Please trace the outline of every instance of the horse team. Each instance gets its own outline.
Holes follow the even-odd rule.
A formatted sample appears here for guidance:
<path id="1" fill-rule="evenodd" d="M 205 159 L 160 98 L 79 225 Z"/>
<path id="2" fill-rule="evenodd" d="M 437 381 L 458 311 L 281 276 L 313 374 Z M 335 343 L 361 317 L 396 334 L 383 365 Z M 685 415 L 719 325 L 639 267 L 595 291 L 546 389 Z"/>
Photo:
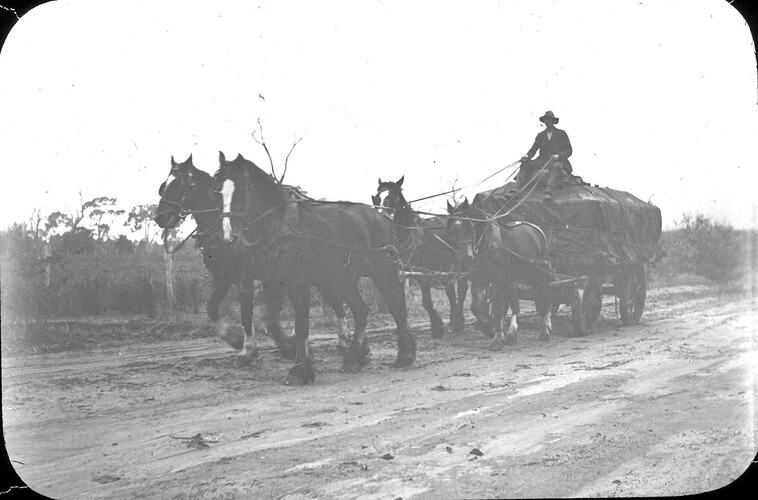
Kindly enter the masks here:
<path id="1" fill-rule="evenodd" d="M 493 338 L 491 349 L 516 341 L 519 309 L 516 283 L 532 284 L 543 326 L 541 338 L 549 338 L 551 330 L 549 284 L 553 278 L 545 236 L 537 227 L 526 223 L 505 225 L 465 201 L 457 206 L 448 205 L 448 215 L 422 220 L 402 195 L 402 178 L 396 182 L 379 182 L 372 206 L 358 203 L 316 201 L 279 182 L 241 155 L 230 161 L 220 151 L 218 171 L 212 176 L 194 167 L 191 157 L 179 164 L 172 157 L 170 175 L 160 187 L 155 222 L 162 228 L 176 228 L 188 214 L 195 219 L 197 242 L 212 278 L 212 291 L 206 308 L 210 319 L 217 325 L 218 335 L 239 350 L 239 363 L 249 364 L 258 354 L 252 321 L 254 282 L 260 282 L 264 325 L 283 356 L 294 361 L 286 380 L 288 384 L 308 384 L 316 379 L 308 340 L 311 287 L 316 287 L 339 318 L 343 371 L 358 372 L 366 362 L 369 351 L 366 330 L 369 309 L 361 296 L 358 285 L 360 277 L 370 278 L 383 298 L 395 322 L 398 349 L 395 367 L 411 366 L 416 357 L 416 341 L 408 326 L 402 270 L 407 267 L 422 271 L 418 278 L 424 307 L 429 313 L 432 335 L 439 338 L 443 332 L 443 321 L 434 309 L 430 291 L 432 286 L 444 286 L 450 302 L 450 327 L 456 332 L 464 327 L 463 306 L 469 280 L 450 276 L 466 274 L 471 282 L 472 310 L 482 331 Z M 219 305 L 231 286 L 238 285 L 241 320 L 245 333 L 241 344 L 229 335 L 227 326 L 219 314 Z M 295 336 L 284 335 L 279 324 L 284 295 L 288 296 L 295 312 Z M 350 308 L 354 321 L 354 333 L 349 340 L 343 329 L 343 306 Z M 505 320 L 509 306 L 512 312 L 509 325 Z"/>

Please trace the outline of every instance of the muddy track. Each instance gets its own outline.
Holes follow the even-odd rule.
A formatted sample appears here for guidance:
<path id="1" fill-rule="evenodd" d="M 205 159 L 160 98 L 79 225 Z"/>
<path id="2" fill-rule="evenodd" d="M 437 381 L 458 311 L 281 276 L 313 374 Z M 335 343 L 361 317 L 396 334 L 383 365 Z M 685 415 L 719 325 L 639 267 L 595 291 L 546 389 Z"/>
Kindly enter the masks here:
<path id="1" fill-rule="evenodd" d="M 599 331 L 585 338 L 569 338 L 570 322 L 566 311 L 559 312 L 552 341 L 539 342 L 536 316 L 527 313 L 517 345 L 496 353 L 487 350 L 488 342 L 470 324 L 463 333 L 434 341 L 424 325 L 414 328 L 420 345 L 416 365 L 407 369 L 393 369 L 395 346 L 391 330 L 382 327 L 370 334 L 373 361 L 359 375 L 340 374 L 335 335 L 323 330 L 314 332 L 312 344 L 318 372 L 315 386 L 287 387 L 281 384 L 289 364 L 266 346 L 253 367 L 237 368 L 233 351 L 215 339 L 144 343 L 84 351 L 2 358 L 4 431 L 8 449 L 20 476 L 35 490 L 56 498 L 130 497 L 390 498 L 432 495 L 436 497 L 674 495 L 715 489 L 740 476 L 755 455 L 758 343 L 755 334 L 756 308 L 751 299 L 702 285 L 653 288 L 641 326 L 621 327 L 610 302 L 605 304 Z"/>

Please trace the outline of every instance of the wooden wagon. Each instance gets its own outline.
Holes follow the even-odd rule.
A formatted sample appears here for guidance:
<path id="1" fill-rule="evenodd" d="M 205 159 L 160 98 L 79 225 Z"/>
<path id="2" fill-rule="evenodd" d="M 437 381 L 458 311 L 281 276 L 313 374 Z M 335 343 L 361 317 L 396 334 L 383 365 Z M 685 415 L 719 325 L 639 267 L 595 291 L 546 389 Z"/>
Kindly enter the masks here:
<path id="1" fill-rule="evenodd" d="M 639 324 L 646 301 L 648 267 L 658 253 L 661 230 L 661 213 L 657 206 L 642 201 L 626 192 L 589 185 L 578 179 L 558 190 L 549 200 L 539 190 L 520 200 L 514 198 L 517 185 L 513 183 L 476 195 L 473 204 L 489 213 L 507 213 L 506 221 L 526 221 L 538 225 L 547 237 L 551 258 L 557 279 L 553 284 L 553 304 L 570 304 L 572 311 L 574 335 L 586 335 L 599 322 L 603 295 L 612 295 L 618 298 L 620 319 L 624 325 Z M 529 300 L 531 290 L 526 286 L 519 286 L 519 297 Z"/>

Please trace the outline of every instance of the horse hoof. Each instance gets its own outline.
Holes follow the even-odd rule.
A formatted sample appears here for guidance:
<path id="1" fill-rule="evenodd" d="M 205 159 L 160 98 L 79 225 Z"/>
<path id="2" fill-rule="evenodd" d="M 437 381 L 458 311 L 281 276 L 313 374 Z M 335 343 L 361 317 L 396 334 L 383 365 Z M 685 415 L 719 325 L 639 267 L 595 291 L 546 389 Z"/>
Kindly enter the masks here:
<path id="1" fill-rule="evenodd" d="M 395 362 L 393 366 L 396 368 L 402 368 L 407 367 L 412 365 L 415 360 L 415 355 L 411 353 L 399 353 Z"/>
<path id="2" fill-rule="evenodd" d="M 440 338 L 443 336 L 444 332 L 444 328 L 442 324 L 440 323 L 433 323 L 431 326 L 431 336 L 434 338 Z"/>
<path id="3" fill-rule="evenodd" d="M 502 339 L 498 337 L 499 338 L 496 338 L 489 344 L 488 349 L 491 351 L 498 351 L 502 350 L 505 346 L 506 345 Z"/>
<path id="4" fill-rule="evenodd" d="M 285 380 L 284 384 L 289 386 L 300 385 L 306 385 L 315 381 L 315 372 L 311 369 L 306 370 L 304 369 L 299 369 L 295 368 L 291 369 L 286 379 Z"/>
<path id="5" fill-rule="evenodd" d="M 341 371 L 344 373 L 358 373 L 361 371 L 362 363 L 351 360 L 344 360 Z"/>
<path id="6" fill-rule="evenodd" d="M 279 348 L 279 352 L 282 358 L 286 360 L 294 361 L 296 356 L 295 351 L 294 349 L 283 348 Z"/>
<path id="7" fill-rule="evenodd" d="M 235 361 L 235 365 L 238 367 L 246 367 L 252 364 L 257 357 L 257 353 L 252 355 L 248 354 L 244 354 L 238 355 Z"/>
<path id="8" fill-rule="evenodd" d="M 539 340 L 544 341 L 549 341 L 550 339 L 550 335 L 544 333 L 539 336 Z"/>
<path id="9" fill-rule="evenodd" d="M 244 346 L 244 339 L 242 336 L 227 332 L 226 334 L 219 337 L 229 345 L 236 350 L 241 350 Z"/>
<path id="10" fill-rule="evenodd" d="M 283 341 L 277 342 L 277 347 L 280 354 L 283 358 L 289 360 L 294 361 L 296 356 L 296 348 L 295 341 L 293 340 L 291 341 Z"/>
<path id="11" fill-rule="evenodd" d="M 289 386 L 303 386 L 308 384 L 308 383 L 313 381 L 313 379 L 304 378 L 298 375 L 288 375 L 284 382 L 284 385 Z"/>

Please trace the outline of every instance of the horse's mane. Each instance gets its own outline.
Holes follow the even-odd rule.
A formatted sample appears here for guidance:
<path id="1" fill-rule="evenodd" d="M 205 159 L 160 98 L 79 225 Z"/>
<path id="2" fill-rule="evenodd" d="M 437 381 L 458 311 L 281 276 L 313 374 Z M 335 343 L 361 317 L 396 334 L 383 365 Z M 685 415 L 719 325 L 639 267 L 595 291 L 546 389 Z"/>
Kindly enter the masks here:
<path id="1" fill-rule="evenodd" d="M 268 187 L 268 185 L 274 186 L 276 183 L 272 176 L 264 171 L 252 161 L 245 158 L 240 153 L 235 159 L 228 161 L 220 166 L 217 174 L 225 171 L 233 173 L 237 173 L 242 175 L 252 183 L 264 185 Z"/>
<path id="2" fill-rule="evenodd" d="M 195 183 L 207 185 L 209 188 L 212 184 L 213 176 L 207 172 L 199 169 L 190 163 L 190 171 L 192 175 L 193 179 Z"/>
<path id="3" fill-rule="evenodd" d="M 253 162 L 239 154 L 234 160 L 228 161 L 222 164 L 214 175 L 214 179 L 227 178 L 237 181 L 245 181 L 244 189 L 249 190 L 251 186 L 258 192 L 264 195 L 268 202 L 280 204 L 285 202 L 292 197 L 289 190 L 285 189 L 285 186 L 279 185 L 272 176 L 264 171 Z"/>
<path id="4" fill-rule="evenodd" d="M 386 206 L 393 209 L 393 219 L 396 223 L 411 226 L 421 226 L 421 220 L 419 216 L 412 208 L 410 204 L 405 198 L 401 187 L 393 182 L 383 182 L 379 184 L 378 192 L 385 190 L 393 193 L 399 205 L 396 207 Z M 385 198 L 385 203 L 387 202 L 387 198 Z M 404 219 L 401 221 L 397 219 Z"/>

